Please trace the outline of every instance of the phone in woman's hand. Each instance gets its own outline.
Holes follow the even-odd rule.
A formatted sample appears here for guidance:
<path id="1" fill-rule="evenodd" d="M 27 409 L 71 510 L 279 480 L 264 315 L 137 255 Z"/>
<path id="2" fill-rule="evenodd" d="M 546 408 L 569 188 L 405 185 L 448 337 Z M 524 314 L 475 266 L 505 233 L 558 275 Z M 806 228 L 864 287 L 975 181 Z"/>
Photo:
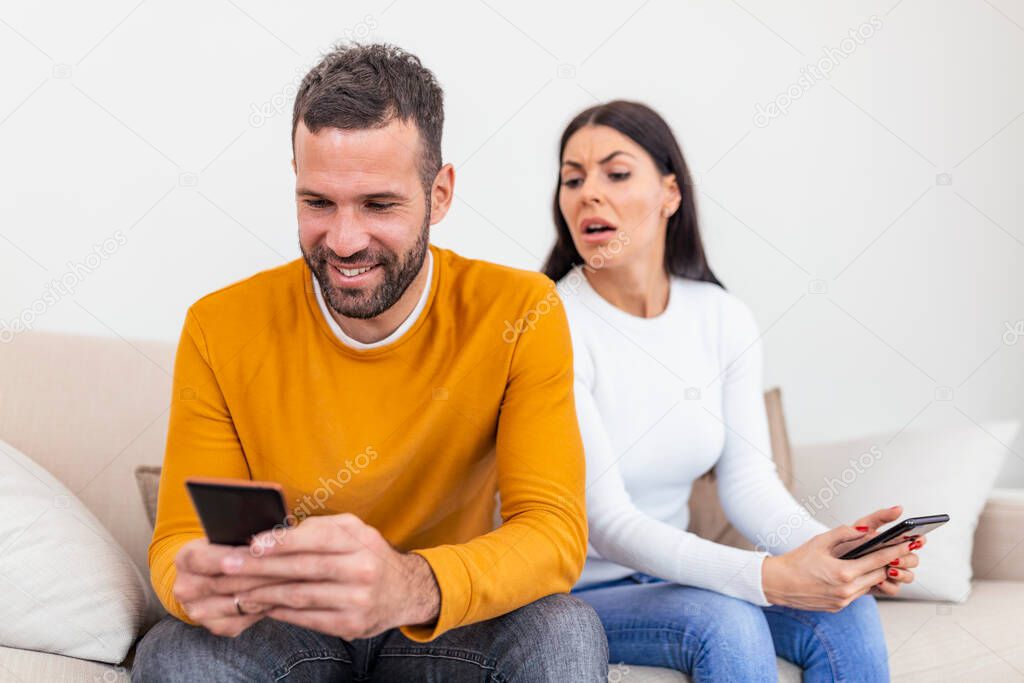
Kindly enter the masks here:
<path id="1" fill-rule="evenodd" d="M 908 518 L 898 523 L 844 554 L 839 558 L 844 560 L 857 559 L 869 553 L 904 542 L 925 534 L 949 521 L 949 516 L 945 514 L 934 515 Z"/>

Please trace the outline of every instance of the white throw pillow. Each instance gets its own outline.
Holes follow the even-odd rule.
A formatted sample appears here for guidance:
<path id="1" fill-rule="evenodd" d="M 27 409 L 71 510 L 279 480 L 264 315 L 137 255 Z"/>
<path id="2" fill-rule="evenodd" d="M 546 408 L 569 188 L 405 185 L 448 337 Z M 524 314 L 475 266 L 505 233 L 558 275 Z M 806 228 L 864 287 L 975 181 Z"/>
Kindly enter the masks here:
<path id="1" fill-rule="evenodd" d="M 926 431 L 904 431 L 894 438 L 890 435 L 870 437 L 848 442 L 806 446 L 794 449 L 795 495 L 814 517 L 830 527 L 850 523 L 875 510 L 897 504 L 903 505 L 903 517 L 947 513 L 951 521 L 928 534 L 928 543 L 919 552 L 921 563 L 915 571 L 915 581 L 900 590 L 901 598 L 963 602 L 970 594 L 973 539 L 977 521 L 1008 451 L 1004 444 L 1011 444 L 1019 428 L 1019 421 L 997 421 L 980 426 L 969 424 Z"/>
<path id="2" fill-rule="evenodd" d="M 133 562 L 97 519 L 59 480 L 17 449 L 0 440 L 0 645 L 113 663 L 121 663 L 138 634 L 146 612 L 147 595 L 144 582 Z M 130 492 L 111 492 L 111 495 L 126 495 Z"/>

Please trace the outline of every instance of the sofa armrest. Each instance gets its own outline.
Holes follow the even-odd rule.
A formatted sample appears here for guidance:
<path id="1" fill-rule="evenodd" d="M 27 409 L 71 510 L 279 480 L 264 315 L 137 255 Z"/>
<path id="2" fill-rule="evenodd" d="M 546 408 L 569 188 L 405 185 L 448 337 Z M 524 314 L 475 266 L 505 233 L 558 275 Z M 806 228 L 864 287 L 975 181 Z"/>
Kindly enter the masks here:
<path id="1" fill-rule="evenodd" d="M 991 494 L 979 518 L 975 533 L 972 561 L 974 579 L 1010 580 L 1024 581 L 1024 489 L 994 489 Z"/>

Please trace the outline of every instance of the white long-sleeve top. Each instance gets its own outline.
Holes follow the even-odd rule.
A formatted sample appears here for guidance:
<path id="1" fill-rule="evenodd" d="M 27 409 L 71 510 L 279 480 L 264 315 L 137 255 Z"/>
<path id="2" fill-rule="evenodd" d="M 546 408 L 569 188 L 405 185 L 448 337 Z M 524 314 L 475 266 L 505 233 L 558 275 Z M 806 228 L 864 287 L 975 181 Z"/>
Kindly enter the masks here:
<path id="1" fill-rule="evenodd" d="M 678 583 L 708 589 L 766 606 L 762 584 L 762 565 L 766 552 L 742 550 L 710 541 L 686 531 L 689 520 L 688 502 L 693 481 L 715 465 L 719 496 L 728 520 L 757 547 L 773 554 L 784 553 L 827 529 L 804 510 L 781 483 L 773 462 L 762 385 L 762 354 L 757 324 L 747 305 L 715 284 L 672 277 L 667 310 L 653 318 L 638 318 L 615 307 L 599 296 L 577 267 L 557 283 L 571 327 L 575 365 L 575 401 L 587 462 L 587 503 L 590 532 L 589 557 L 577 587 L 620 578 L 638 571 Z"/>

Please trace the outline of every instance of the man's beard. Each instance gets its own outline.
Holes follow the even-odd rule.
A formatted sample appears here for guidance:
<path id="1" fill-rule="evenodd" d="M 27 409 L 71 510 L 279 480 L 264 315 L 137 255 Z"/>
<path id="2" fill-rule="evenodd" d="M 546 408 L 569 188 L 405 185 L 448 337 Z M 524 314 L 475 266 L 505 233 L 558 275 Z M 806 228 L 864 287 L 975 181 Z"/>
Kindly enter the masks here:
<path id="1" fill-rule="evenodd" d="M 430 216 L 428 212 L 416 241 L 412 248 L 400 256 L 388 250 L 368 248 L 343 259 L 338 258 L 332 251 L 322 244 L 315 247 L 308 253 L 303 251 L 304 259 L 319 283 L 325 301 L 330 308 L 340 315 L 351 318 L 364 319 L 374 318 L 389 309 L 398 301 L 421 270 L 428 248 Z M 347 267 L 351 264 L 368 263 L 378 263 L 383 273 L 383 282 L 368 292 L 363 288 L 351 288 L 335 287 L 328 272 L 330 267 Z"/>

